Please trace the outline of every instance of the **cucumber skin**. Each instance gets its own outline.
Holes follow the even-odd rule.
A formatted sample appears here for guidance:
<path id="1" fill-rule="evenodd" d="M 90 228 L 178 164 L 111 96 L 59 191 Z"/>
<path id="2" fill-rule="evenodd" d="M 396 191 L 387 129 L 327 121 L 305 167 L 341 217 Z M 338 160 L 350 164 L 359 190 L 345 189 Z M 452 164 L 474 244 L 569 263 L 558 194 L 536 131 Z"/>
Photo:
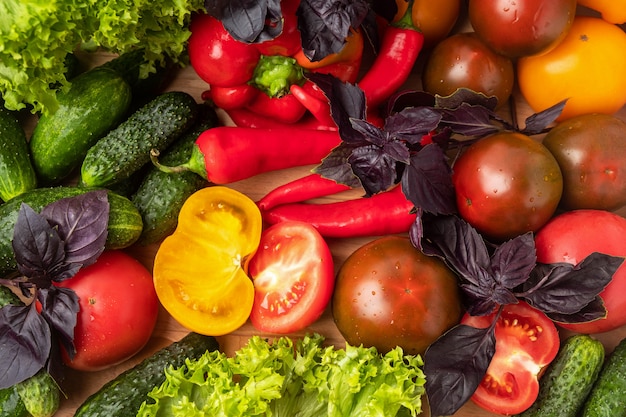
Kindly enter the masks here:
<path id="1" fill-rule="evenodd" d="M 24 130 L 14 113 L 8 110 L 0 103 L 0 199 L 6 201 L 26 191 L 28 191 L 37 187 L 37 177 L 31 159 L 28 141 Z"/>
<path id="2" fill-rule="evenodd" d="M 174 231 L 178 222 L 178 215 L 183 204 L 190 195 L 209 184 L 207 180 L 192 172 L 165 173 L 152 165 L 131 199 L 143 217 L 144 228 L 137 243 L 144 246 L 159 242 Z M 162 164 L 173 166 L 185 163 L 189 160 L 197 138 L 202 132 L 217 125 L 217 115 L 213 109 L 206 106 L 201 106 L 198 123 L 164 152 L 160 160 Z"/>
<path id="3" fill-rule="evenodd" d="M 586 401 L 582 410 L 581 417 L 621 417 L 626 416 L 626 339 L 623 339 L 615 348 L 606 361 L 598 379 L 594 385 L 590 394 Z"/>
<path id="4" fill-rule="evenodd" d="M 47 205 L 62 198 L 76 196 L 94 189 L 64 186 L 57 187 L 38 188 L 22 194 L 0 206 L 0 276 L 4 276 L 17 270 L 17 267 L 12 246 L 13 232 L 22 201 L 38 212 Z M 140 213 L 130 200 L 109 191 L 108 196 L 110 207 L 108 234 L 106 244 L 107 249 L 121 249 L 132 245 L 140 236 L 143 226 Z"/>
<path id="5" fill-rule="evenodd" d="M 81 168 L 80 185 L 91 187 L 105 187 L 126 179 L 150 161 L 150 149 L 164 150 L 186 131 L 194 122 L 197 114 L 198 106 L 194 98 L 187 93 L 179 91 L 173 91 L 161 94 L 133 113 L 128 118 L 102 138 L 88 151 Z"/>
<path id="6" fill-rule="evenodd" d="M 518 415 L 518 417 L 576 417 L 579 411 L 597 379 L 604 362 L 605 354 L 604 346 L 597 340 L 585 334 L 578 334 L 565 339 L 557 356 L 549 366 L 540 381 L 540 388 L 538 398 L 529 409 Z"/>
<path id="7" fill-rule="evenodd" d="M 77 410 L 74 417 L 135 417 L 142 403 L 148 399 L 147 395 L 154 387 L 159 386 L 165 381 L 164 369 L 171 366 L 177 368 L 184 365 L 187 358 L 196 359 L 206 352 L 219 349 L 218 341 L 213 336 L 206 336 L 194 333 L 190 333 L 182 339 L 160 350 L 137 365 L 124 372 L 114 379 L 105 384 L 100 390 L 88 397 L 85 401 Z"/>
<path id="8" fill-rule="evenodd" d="M 34 129 L 30 141 L 30 147 L 34 168 L 41 183 L 45 185 L 57 184 L 76 170 L 80 166 L 88 151 L 104 135 L 119 124 L 127 114 L 132 100 L 132 92 L 130 86 L 121 75 L 111 69 L 97 67 L 73 78 L 69 89 L 58 93 L 59 108 L 55 113 L 41 116 Z"/>

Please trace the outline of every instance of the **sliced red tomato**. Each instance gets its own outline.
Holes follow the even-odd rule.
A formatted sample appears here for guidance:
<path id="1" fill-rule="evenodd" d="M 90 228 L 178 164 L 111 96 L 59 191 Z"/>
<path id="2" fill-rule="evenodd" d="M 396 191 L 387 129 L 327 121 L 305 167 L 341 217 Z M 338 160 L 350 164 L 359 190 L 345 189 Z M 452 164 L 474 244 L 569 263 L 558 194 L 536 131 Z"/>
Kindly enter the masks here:
<path id="1" fill-rule="evenodd" d="M 496 350 L 485 376 L 472 397 L 472 401 L 484 409 L 498 414 L 511 415 L 520 413 L 530 407 L 536 399 L 539 391 L 539 374 L 557 355 L 561 343 L 556 326 L 544 313 L 521 301 L 517 304 L 505 306 L 495 325 Z M 481 317 L 465 315 L 461 323 L 477 328 L 485 328 L 493 324 L 495 312 L 490 315 Z"/>
<path id="2" fill-rule="evenodd" d="M 259 331 L 284 334 L 299 331 L 311 325 L 323 314 L 331 298 L 334 285 L 334 266 L 331 252 L 324 239 L 312 225 L 303 222 L 287 221 L 273 225 L 263 232 L 258 250 L 250 261 L 248 272 L 254 283 L 255 297 L 250 320 Z"/>

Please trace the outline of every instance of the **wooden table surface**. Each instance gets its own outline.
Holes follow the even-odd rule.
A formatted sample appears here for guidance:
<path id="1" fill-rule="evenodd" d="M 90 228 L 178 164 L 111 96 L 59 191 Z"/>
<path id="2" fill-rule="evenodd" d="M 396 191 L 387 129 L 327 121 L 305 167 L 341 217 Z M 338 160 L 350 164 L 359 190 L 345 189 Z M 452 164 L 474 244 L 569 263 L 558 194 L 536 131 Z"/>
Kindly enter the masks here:
<path id="1" fill-rule="evenodd" d="M 159 349 L 183 337 L 188 331 L 176 322 L 162 308 L 152 339 L 139 355 L 124 363 L 103 371 L 87 373 L 69 370 L 63 388 L 67 397 L 62 399 L 61 407 L 55 417 L 70 417 L 87 396 L 95 392 L 105 383 L 123 371 Z M 313 166 L 308 166 L 263 174 L 249 179 L 228 185 L 246 194 L 256 201 L 277 185 L 307 174 Z M 178 71 L 173 81 L 167 86 L 166 90 L 178 90 L 188 92 L 200 102 L 202 93 L 208 86 L 198 78 L 190 66 Z M 334 324 L 328 309 L 323 317 L 310 327 L 299 333 L 290 335 L 296 337 L 309 333 L 316 332 L 324 335 L 329 342 L 342 348 L 344 341 Z M 357 239 L 329 239 L 328 243 L 332 251 L 336 269 L 349 254 L 372 238 L 359 238 Z M 243 345 L 251 335 L 259 333 L 248 323 L 231 334 L 218 338 L 222 350 L 230 354 Z M 151 270 L 158 244 L 146 247 L 131 247 L 126 250 L 135 257 Z M 596 335 L 606 346 L 610 351 L 617 342 L 626 336 L 626 326 L 609 333 Z M 460 417 L 487 417 L 496 415 L 484 411 L 470 401 L 454 415 Z M 515 100 L 520 122 L 529 113 L 527 104 L 517 94 Z M 104 53 L 80 57 L 91 65 L 95 65 L 112 57 Z M 405 86 L 410 89 L 420 89 L 418 62 L 414 75 Z M 322 199 L 326 201 L 356 197 L 361 193 L 355 190 Z M 622 109 L 618 115 L 626 120 L 626 109 Z M 622 209 L 619 214 L 626 216 L 626 209 Z M 236 155 L 233 155 L 233 163 L 236 163 Z M 564 338 L 568 333 L 562 332 Z"/>

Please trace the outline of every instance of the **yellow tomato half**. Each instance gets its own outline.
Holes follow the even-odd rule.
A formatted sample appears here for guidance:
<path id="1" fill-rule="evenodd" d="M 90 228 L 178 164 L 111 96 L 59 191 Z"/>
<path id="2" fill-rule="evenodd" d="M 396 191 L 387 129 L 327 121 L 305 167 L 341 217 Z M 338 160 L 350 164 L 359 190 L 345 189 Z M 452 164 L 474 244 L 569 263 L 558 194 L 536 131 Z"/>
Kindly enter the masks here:
<path id="1" fill-rule="evenodd" d="M 155 256 L 153 275 L 157 294 L 162 305 L 180 324 L 192 331 L 207 335 L 219 336 L 234 331 L 246 322 L 250 314 L 254 300 L 254 286 L 247 274 L 247 263 L 258 248 L 262 229 L 261 213 L 253 201 L 238 191 L 221 186 L 203 188 L 189 197 L 181 208 L 177 230 L 162 242 Z"/>
<path id="2" fill-rule="evenodd" d="M 569 32 L 559 45 L 545 54 L 519 59 L 517 67 L 519 88 L 523 96 L 534 111 L 541 111 L 565 99 L 568 100 L 559 121 L 578 115 L 590 113 L 598 113 L 613 114 L 626 104 L 626 37 L 626 33 L 617 26 L 595 17 L 577 16 Z"/>

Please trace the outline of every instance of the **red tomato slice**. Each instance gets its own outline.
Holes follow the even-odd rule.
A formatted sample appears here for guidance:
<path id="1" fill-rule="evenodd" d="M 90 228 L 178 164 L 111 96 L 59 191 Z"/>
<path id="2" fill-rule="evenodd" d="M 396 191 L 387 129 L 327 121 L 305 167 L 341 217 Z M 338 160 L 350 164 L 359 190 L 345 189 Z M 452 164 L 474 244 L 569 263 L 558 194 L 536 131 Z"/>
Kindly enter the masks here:
<path id="1" fill-rule="evenodd" d="M 258 250 L 250 261 L 248 272 L 254 282 L 255 290 L 255 299 L 250 318 L 252 324 L 260 331 L 285 334 L 302 330 L 317 320 L 325 310 L 330 300 L 334 286 L 334 266 L 331 252 L 324 239 L 314 227 L 307 223 L 286 221 L 273 225 L 264 231 Z"/>
<path id="2" fill-rule="evenodd" d="M 496 349 L 486 375 L 472 397 L 473 402 L 488 411 L 506 415 L 518 414 L 530 407 L 537 398 L 539 387 L 538 379 L 541 372 L 557 355 L 560 344 L 559 335 L 555 325 L 544 313 L 521 301 L 517 304 L 505 306 L 495 326 Z M 493 321 L 495 313 L 482 317 L 464 316 L 461 323 L 478 328 L 487 328 Z"/>

